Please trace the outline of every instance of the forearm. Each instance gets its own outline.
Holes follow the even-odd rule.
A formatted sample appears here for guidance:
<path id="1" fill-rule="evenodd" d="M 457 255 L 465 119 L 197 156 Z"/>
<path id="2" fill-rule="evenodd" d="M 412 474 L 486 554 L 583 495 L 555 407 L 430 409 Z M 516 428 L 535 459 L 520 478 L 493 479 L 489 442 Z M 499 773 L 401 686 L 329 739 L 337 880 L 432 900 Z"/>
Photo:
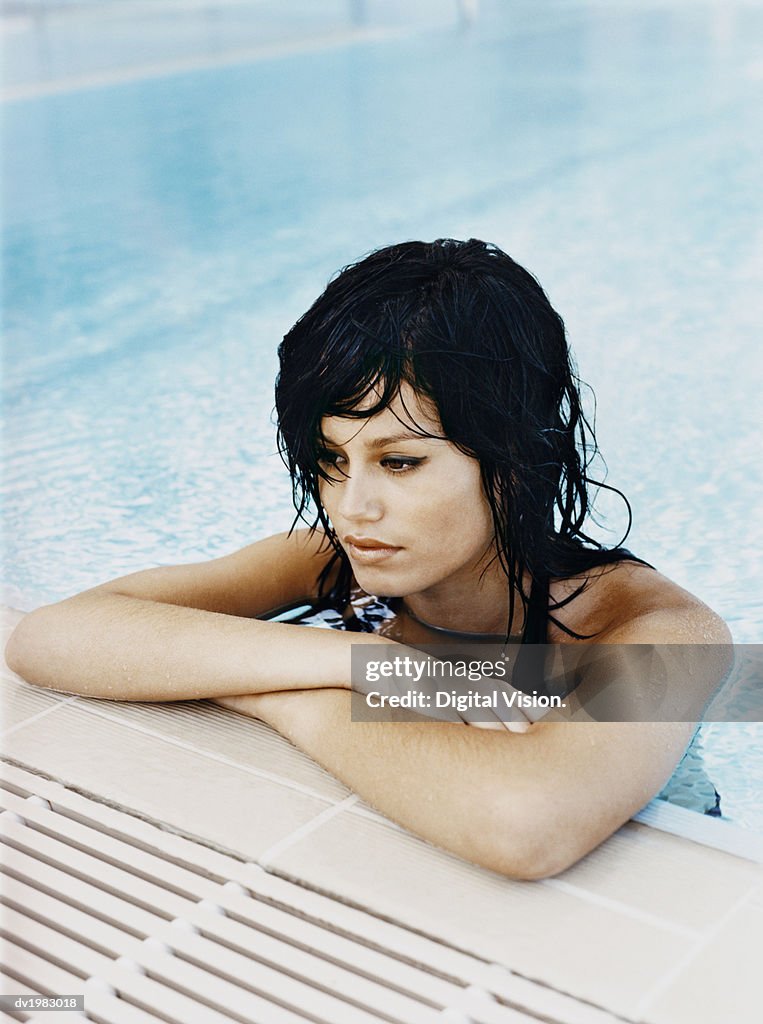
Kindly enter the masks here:
<path id="1" fill-rule="evenodd" d="M 123 700 L 160 701 L 190 699 L 288 689 L 350 685 L 350 635 L 338 632 L 263 621 L 157 602 L 104 591 L 94 591 L 33 612 L 20 622 L 5 651 L 9 667 L 34 684 L 87 696 Z M 381 642 L 373 635 L 352 642 Z"/>
<path id="2" fill-rule="evenodd" d="M 385 815 L 429 841 L 474 862 L 513 877 L 532 877 L 545 854 L 538 825 L 543 812 L 532 798 L 533 737 L 471 728 L 462 724 L 434 722 L 360 722 L 350 720 L 350 693 L 333 688 L 307 692 L 273 693 L 219 700 L 220 705 L 265 721 Z"/>

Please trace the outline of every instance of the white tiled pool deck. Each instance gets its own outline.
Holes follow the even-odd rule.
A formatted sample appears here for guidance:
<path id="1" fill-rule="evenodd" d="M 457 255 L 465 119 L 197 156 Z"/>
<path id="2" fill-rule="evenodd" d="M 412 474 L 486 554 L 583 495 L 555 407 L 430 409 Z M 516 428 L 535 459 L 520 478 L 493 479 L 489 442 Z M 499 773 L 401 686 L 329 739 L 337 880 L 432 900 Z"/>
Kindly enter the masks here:
<path id="1" fill-rule="evenodd" d="M 3 923 L 8 943 L 3 991 L 86 992 L 86 1009 L 98 1021 L 321 1021 L 485 1022 L 553 1021 L 562 1024 L 603 1024 L 617 1020 L 658 1024 L 742 1024 L 759 1020 L 757 964 L 763 940 L 763 876 L 752 836 L 746 856 L 734 855 L 632 820 L 583 861 L 554 879 L 532 882 L 509 881 L 426 844 L 381 817 L 267 727 L 208 704 L 139 705 L 101 702 L 34 689 L 3 668 L 2 833 L 5 865 Z M 8 610 L 3 636 L 20 616 Z M 724 822 L 701 822 L 723 831 Z"/>

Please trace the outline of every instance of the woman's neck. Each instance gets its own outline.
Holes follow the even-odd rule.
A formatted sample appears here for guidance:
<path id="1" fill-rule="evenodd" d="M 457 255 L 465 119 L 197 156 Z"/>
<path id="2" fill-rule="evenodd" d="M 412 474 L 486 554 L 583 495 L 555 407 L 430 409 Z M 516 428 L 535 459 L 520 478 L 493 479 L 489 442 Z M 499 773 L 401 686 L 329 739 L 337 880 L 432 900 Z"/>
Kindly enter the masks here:
<path id="1" fill-rule="evenodd" d="M 435 628 L 464 633 L 507 636 L 507 631 L 514 635 L 521 634 L 524 626 L 524 607 L 519 593 L 515 591 L 513 623 L 509 624 L 509 587 L 507 577 L 496 560 L 475 582 L 474 576 L 465 581 L 449 580 L 426 591 L 406 596 L 402 600 L 402 606 L 410 615 L 421 623 Z"/>

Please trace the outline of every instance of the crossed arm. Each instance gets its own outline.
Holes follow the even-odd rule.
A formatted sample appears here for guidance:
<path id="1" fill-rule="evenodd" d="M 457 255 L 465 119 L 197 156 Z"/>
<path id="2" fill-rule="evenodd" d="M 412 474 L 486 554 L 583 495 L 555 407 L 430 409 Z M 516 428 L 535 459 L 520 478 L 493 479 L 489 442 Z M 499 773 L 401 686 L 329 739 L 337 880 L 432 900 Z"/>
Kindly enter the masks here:
<path id="1" fill-rule="evenodd" d="M 539 722 L 524 734 L 476 729 L 452 722 L 352 722 L 350 716 L 349 643 L 390 643 L 383 639 L 253 620 L 252 616 L 310 592 L 306 580 L 315 578 L 314 563 L 302 578 L 306 558 L 284 559 L 284 540 L 273 539 L 201 567 L 178 567 L 138 574 L 33 613 L 20 623 L 6 650 L 9 666 L 33 683 L 95 697 L 146 701 L 211 698 L 226 707 L 265 721 L 388 817 L 426 839 L 469 860 L 514 878 L 536 879 L 559 873 L 595 847 L 649 800 L 667 780 L 692 734 L 689 723 L 629 723 Z M 262 573 L 260 589 L 251 585 L 254 571 Z M 619 642 L 639 642 L 626 634 Z"/>
<path id="2" fill-rule="evenodd" d="M 216 699 L 216 703 L 266 722 L 378 810 L 425 839 L 464 858 L 512 878 L 531 880 L 558 874 L 592 850 L 649 801 L 669 778 L 694 729 L 686 723 L 536 723 L 526 734 L 477 729 L 453 723 L 353 722 L 350 717 L 350 695 L 346 690 L 324 689 Z"/>

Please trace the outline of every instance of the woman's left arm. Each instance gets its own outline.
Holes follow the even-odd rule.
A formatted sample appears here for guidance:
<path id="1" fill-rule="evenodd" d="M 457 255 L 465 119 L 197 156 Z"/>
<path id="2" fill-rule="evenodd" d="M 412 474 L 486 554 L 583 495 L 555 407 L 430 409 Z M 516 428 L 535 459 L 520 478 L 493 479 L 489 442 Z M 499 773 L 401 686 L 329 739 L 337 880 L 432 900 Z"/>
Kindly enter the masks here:
<path id="1" fill-rule="evenodd" d="M 215 702 L 266 722 L 383 814 L 423 838 L 474 863 L 516 879 L 539 879 L 560 873 L 599 844 L 649 801 L 668 779 L 691 737 L 692 725 L 680 723 L 538 723 L 525 734 L 479 729 L 453 723 L 361 722 L 350 720 L 350 692 L 334 689 L 282 692 L 219 699 Z"/>
<path id="2" fill-rule="evenodd" d="M 516 879 L 537 879 L 558 874 L 592 850 L 637 812 L 663 787 L 685 750 L 696 725 L 692 722 L 537 722 L 527 733 L 511 733 L 438 722 L 352 722 L 348 690 L 322 689 L 221 698 L 216 703 L 265 721 L 383 814 L 427 840 L 466 859 Z M 653 617 L 648 624 L 635 623 L 612 639 L 622 643 L 643 643 L 646 628 L 654 642 L 672 642 L 670 621 L 656 622 Z M 720 621 L 714 635 L 718 643 L 726 642 L 725 626 Z"/>

